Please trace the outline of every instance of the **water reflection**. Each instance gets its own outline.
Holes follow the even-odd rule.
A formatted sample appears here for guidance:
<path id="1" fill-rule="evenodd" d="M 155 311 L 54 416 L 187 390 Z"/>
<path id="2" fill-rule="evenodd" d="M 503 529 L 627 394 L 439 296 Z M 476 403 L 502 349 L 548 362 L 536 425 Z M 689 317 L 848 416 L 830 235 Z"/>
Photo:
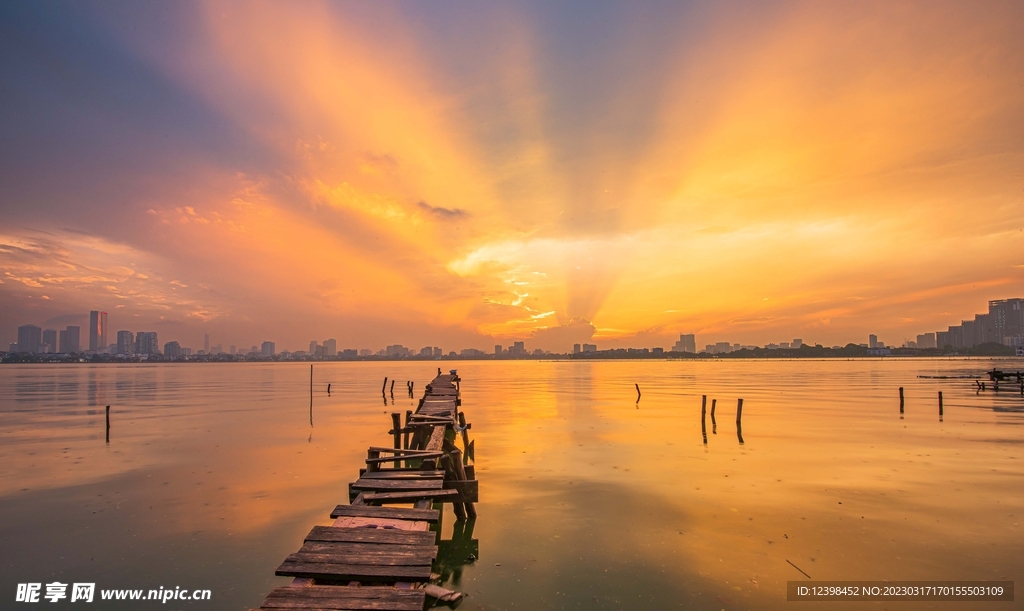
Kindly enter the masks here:
<path id="1" fill-rule="evenodd" d="M 993 368 L 989 361 L 896 361 L 877 362 L 460 362 L 464 409 L 473 422 L 481 520 L 461 526 L 446 512 L 439 563 L 445 578 L 470 595 L 460 609 L 728 608 L 785 609 L 785 581 L 803 578 L 786 560 L 817 578 L 1024 578 L 1020 524 L 1024 500 L 1019 478 L 1024 442 L 1024 403 L 1018 393 L 977 393 L 972 379 L 918 379 L 919 375 L 975 374 Z M 333 381 L 329 400 L 318 399 L 314 441 L 306 364 L 205 365 L 19 366 L 0 368 L 0 545 L 18 561 L 4 584 L 47 576 L 67 580 L 96 576 L 124 583 L 209 583 L 226 609 L 253 606 L 278 582 L 272 572 L 315 523 L 324 523 L 365 458 L 365 447 L 388 441 L 389 416 L 382 414 L 375 393 L 383 376 L 426 383 L 436 370 L 425 363 L 324 363 L 322 375 Z M 744 397 L 748 407 L 736 430 L 741 444 L 721 443 L 708 453 L 706 421 L 692 418 L 700 396 Z M 907 420 L 892 419 L 899 386 L 905 387 Z M 111 403 L 111 442 L 106 446 L 99 412 Z M 639 382 L 643 383 L 644 412 L 627 409 Z M 945 393 L 944 423 L 935 421 L 937 391 Z M 467 560 L 479 555 L 479 539 L 486 544 L 487 562 Z M 716 399 L 711 400 L 712 435 L 717 435 Z"/>

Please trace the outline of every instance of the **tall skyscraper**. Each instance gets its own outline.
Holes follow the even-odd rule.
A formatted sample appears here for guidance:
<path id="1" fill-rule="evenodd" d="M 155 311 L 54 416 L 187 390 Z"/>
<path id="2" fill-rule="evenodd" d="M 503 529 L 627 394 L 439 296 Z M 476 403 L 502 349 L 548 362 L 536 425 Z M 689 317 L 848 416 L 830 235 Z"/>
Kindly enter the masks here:
<path id="1" fill-rule="evenodd" d="M 879 346 L 878 345 L 877 336 L 874 334 L 870 334 L 869 337 L 868 347 L 872 349 L 873 349 Z"/>
<path id="2" fill-rule="evenodd" d="M 117 332 L 117 354 L 133 354 L 135 350 L 135 343 L 134 334 L 130 331 L 122 330 Z"/>
<path id="3" fill-rule="evenodd" d="M 164 355 L 168 357 L 178 357 L 182 356 L 182 349 L 178 341 L 171 341 L 164 344 Z"/>
<path id="4" fill-rule="evenodd" d="M 994 337 L 988 341 L 1003 343 L 1006 338 L 1024 335 L 1024 299 L 1018 298 L 989 301 L 989 314 L 994 332 Z"/>
<path id="5" fill-rule="evenodd" d="M 264 356 L 275 356 L 275 342 L 265 341 L 262 344 L 260 353 Z"/>
<path id="6" fill-rule="evenodd" d="M 62 353 L 71 353 L 80 352 L 80 326 L 68 326 L 64 331 L 61 331 L 59 343 L 60 343 L 59 351 Z"/>
<path id="7" fill-rule="evenodd" d="M 89 348 L 90 351 L 103 351 L 107 346 L 107 313 L 99 311 L 90 311 Z"/>
<path id="8" fill-rule="evenodd" d="M 323 341 L 323 355 L 326 356 L 332 357 L 337 355 L 337 343 L 336 339 L 331 338 Z"/>
<path id="9" fill-rule="evenodd" d="M 31 324 L 18 327 L 18 352 L 25 353 L 38 353 L 41 342 L 41 337 L 42 329 L 39 327 Z"/>
<path id="10" fill-rule="evenodd" d="M 58 352 L 57 333 L 56 329 L 47 329 L 42 331 L 42 348 L 44 352 Z"/>

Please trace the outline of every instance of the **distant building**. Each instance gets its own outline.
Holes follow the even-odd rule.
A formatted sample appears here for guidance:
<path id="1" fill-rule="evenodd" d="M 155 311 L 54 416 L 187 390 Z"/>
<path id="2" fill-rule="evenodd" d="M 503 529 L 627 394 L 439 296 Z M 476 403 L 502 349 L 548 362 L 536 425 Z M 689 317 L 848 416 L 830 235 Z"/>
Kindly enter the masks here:
<path id="1" fill-rule="evenodd" d="M 789 349 L 790 347 L 790 343 L 788 342 L 781 342 L 780 344 L 780 348 L 783 349 Z"/>
<path id="2" fill-rule="evenodd" d="M 47 329 L 42 331 L 42 344 L 39 351 L 49 353 L 58 352 L 58 335 L 56 329 Z"/>
<path id="3" fill-rule="evenodd" d="M 436 346 L 434 347 L 433 348 L 433 357 L 438 358 L 436 357 L 441 357 L 443 356 L 443 352 L 441 348 Z"/>
<path id="4" fill-rule="evenodd" d="M 494 346 L 494 355 L 499 356 L 503 353 L 503 347 L 499 344 L 498 344 Z"/>
<path id="5" fill-rule="evenodd" d="M 117 349 L 116 347 L 117 354 L 123 354 L 125 355 L 134 353 L 135 344 L 134 333 L 126 330 L 117 331 Z"/>
<path id="6" fill-rule="evenodd" d="M 337 356 L 337 340 L 333 338 L 323 340 L 323 350 L 324 356 L 332 357 Z"/>
<path id="7" fill-rule="evenodd" d="M 508 351 L 510 355 L 520 356 L 527 354 L 525 347 L 525 343 L 522 341 L 517 341 L 510 347 Z"/>
<path id="8" fill-rule="evenodd" d="M 582 346 L 582 353 L 596 353 L 598 349 L 596 344 L 588 344 L 584 343 Z"/>
<path id="9" fill-rule="evenodd" d="M 938 348 L 942 349 L 951 348 L 953 347 L 949 332 L 939 331 L 935 333 L 936 339 L 936 344 Z"/>
<path id="10" fill-rule="evenodd" d="M 873 349 L 877 347 L 878 347 L 878 342 L 877 337 L 874 333 L 869 335 L 869 340 L 868 345 L 869 349 Z"/>
<path id="11" fill-rule="evenodd" d="M 355 349 L 343 349 L 340 354 L 341 358 L 351 359 L 355 359 L 358 355 L 358 351 Z"/>
<path id="12" fill-rule="evenodd" d="M 936 337 L 935 333 L 927 333 L 923 334 L 917 335 L 916 342 L 918 348 L 923 349 L 936 348 Z"/>
<path id="13" fill-rule="evenodd" d="M 159 346 L 157 332 L 148 332 L 142 331 L 135 334 L 135 354 L 159 354 Z"/>
<path id="14" fill-rule="evenodd" d="M 995 333 L 994 342 L 1003 343 L 1005 338 L 1024 334 L 1024 299 L 1016 298 L 989 301 L 989 314 Z"/>
<path id="15" fill-rule="evenodd" d="M 224 353 L 223 346 L 220 344 L 216 344 L 218 345 L 213 345 L 210 350 L 210 353 L 214 355 L 222 354 Z"/>
<path id="16" fill-rule="evenodd" d="M 275 343 L 270 341 L 264 341 L 261 346 L 260 353 L 263 356 L 275 356 Z"/>
<path id="17" fill-rule="evenodd" d="M 971 348 L 977 345 L 977 323 L 973 320 L 963 320 L 961 323 L 961 330 L 963 347 L 967 348 Z"/>
<path id="18" fill-rule="evenodd" d="M 573 354 L 579 354 L 582 352 L 580 343 L 575 343 L 573 346 Z"/>
<path id="19" fill-rule="evenodd" d="M 389 357 L 407 357 L 410 353 L 409 349 L 399 344 L 390 345 L 385 348 L 385 355 Z"/>
<path id="20" fill-rule="evenodd" d="M 76 326 L 69 326 L 59 334 L 59 351 L 62 353 L 74 353 L 80 351 L 80 327 Z"/>
<path id="21" fill-rule="evenodd" d="M 236 345 L 230 345 L 229 349 L 229 353 L 232 355 L 234 355 L 237 353 L 237 349 Z"/>
<path id="22" fill-rule="evenodd" d="M 368 356 L 372 356 L 373 352 L 369 349 L 360 349 L 359 352 L 359 356 L 367 357 Z"/>
<path id="23" fill-rule="evenodd" d="M 419 356 L 424 357 L 433 357 L 433 350 L 431 346 L 426 346 L 419 351 Z"/>
<path id="24" fill-rule="evenodd" d="M 802 339 L 794 339 L 792 343 L 792 348 L 797 349 L 801 348 L 803 346 L 803 342 Z"/>
<path id="25" fill-rule="evenodd" d="M 320 346 L 317 341 L 314 340 L 309 343 L 309 354 L 313 355 L 317 355 L 318 353 L 322 354 L 322 350 Z"/>
<path id="26" fill-rule="evenodd" d="M 484 355 L 485 353 L 478 349 L 472 348 L 462 349 L 460 354 L 464 357 L 479 357 Z"/>
<path id="27" fill-rule="evenodd" d="M 38 326 L 29 324 L 18 327 L 18 333 L 17 352 L 26 353 L 38 353 L 41 343 L 41 337 L 42 329 Z"/>
<path id="28" fill-rule="evenodd" d="M 164 344 L 164 356 L 171 357 L 178 357 L 182 356 L 182 349 L 178 341 L 171 341 Z"/>
<path id="29" fill-rule="evenodd" d="M 675 352 L 679 352 L 696 353 L 695 334 L 680 334 L 679 340 L 675 344 L 672 350 Z"/>
<path id="30" fill-rule="evenodd" d="M 204 347 L 203 349 L 206 354 L 210 354 L 210 338 L 209 334 L 204 334 Z"/>
<path id="31" fill-rule="evenodd" d="M 652 349 L 652 354 L 663 355 L 664 353 L 664 348 L 658 347 L 656 347 Z"/>
<path id="32" fill-rule="evenodd" d="M 99 311 L 90 311 L 89 344 L 89 350 L 97 352 L 104 350 L 107 346 L 107 313 Z"/>

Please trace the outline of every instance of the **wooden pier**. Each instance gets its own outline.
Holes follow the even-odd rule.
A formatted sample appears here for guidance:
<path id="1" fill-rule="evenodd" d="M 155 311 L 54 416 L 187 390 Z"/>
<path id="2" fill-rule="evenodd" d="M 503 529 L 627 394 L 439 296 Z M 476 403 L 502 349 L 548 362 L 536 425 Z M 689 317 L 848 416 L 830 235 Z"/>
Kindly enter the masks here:
<path id="1" fill-rule="evenodd" d="M 439 541 L 443 503 L 451 503 L 459 522 L 456 529 L 465 540 L 466 518 L 475 519 L 478 491 L 473 464 L 474 447 L 464 415 L 460 411 L 459 379 L 455 370 L 446 375 L 439 373 L 427 387 L 416 411 L 406 411 L 404 425 L 400 413 L 392 413 L 392 447 L 370 447 L 357 480 L 349 484 L 347 504 L 338 505 L 329 516 L 335 521 L 329 526 L 314 526 L 297 552 L 288 556 L 276 571 L 276 575 L 293 577 L 292 584 L 272 590 L 259 609 L 422 611 L 426 606 L 427 596 L 449 602 L 457 601 L 461 594 L 430 584 L 439 545 L 451 548 L 454 542 Z M 461 437 L 463 450 L 454 443 Z M 473 521 L 467 528 L 471 539 Z"/>

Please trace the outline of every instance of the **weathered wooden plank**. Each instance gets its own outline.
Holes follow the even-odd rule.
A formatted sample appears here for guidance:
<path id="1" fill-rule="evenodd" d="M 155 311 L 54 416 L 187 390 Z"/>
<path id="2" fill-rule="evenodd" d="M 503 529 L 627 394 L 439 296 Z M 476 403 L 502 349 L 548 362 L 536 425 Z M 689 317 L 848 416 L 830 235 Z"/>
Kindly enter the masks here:
<path id="1" fill-rule="evenodd" d="M 413 470 L 382 470 L 374 472 L 368 472 L 364 469 L 360 469 L 360 479 L 391 479 L 412 480 L 435 479 L 443 479 L 444 475 L 444 471 L 434 470 L 435 471 Z"/>
<path id="2" fill-rule="evenodd" d="M 428 450 L 408 449 L 381 447 L 371 447 L 367 450 L 371 452 L 390 453 L 404 455 L 412 455 L 411 458 L 418 458 L 420 454 L 430 453 Z"/>
<path id="3" fill-rule="evenodd" d="M 389 528 L 385 529 L 375 528 L 342 528 L 327 526 L 315 526 L 305 538 L 305 542 L 328 542 L 374 544 L 417 545 L 432 545 L 436 537 L 435 532 L 427 531 L 405 530 Z M 429 510 L 436 514 L 436 510 Z"/>
<path id="4" fill-rule="evenodd" d="M 379 479 L 369 478 L 357 480 L 349 485 L 352 490 L 369 491 L 414 490 L 433 490 L 445 488 L 443 478 L 421 479 Z"/>
<path id="5" fill-rule="evenodd" d="M 260 609 L 319 609 L 333 611 L 371 611 L 375 610 L 394 611 L 422 611 L 425 605 L 425 592 L 418 589 L 401 589 L 389 587 L 362 586 L 358 587 L 317 585 L 306 587 L 279 587 L 272 590 Z"/>
<path id="6" fill-rule="evenodd" d="M 338 505 L 331 514 L 330 518 L 336 518 L 344 516 L 349 517 L 384 518 L 402 520 L 414 520 L 432 522 L 437 522 L 439 518 L 439 511 L 432 509 L 420 509 L 398 508 L 366 506 Z M 314 527 L 318 528 L 330 528 L 328 527 Z"/>
<path id="7" fill-rule="evenodd" d="M 460 495 L 457 490 L 430 490 L 426 491 L 377 492 L 363 493 L 363 499 L 368 503 L 407 503 L 422 499 L 449 500 Z"/>
<path id="8" fill-rule="evenodd" d="M 380 556 L 387 555 L 435 558 L 437 553 L 437 547 L 433 545 L 425 545 L 389 544 L 322 541 L 305 541 L 298 553 L 325 553 L 352 554 L 364 554 Z"/>
<path id="9" fill-rule="evenodd" d="M 288 555 L 285 562 L 298 563 L 321 563 L 347 565 L 378 566 L 429 566 L 434 558 L 423 555 L 418 556 L 399 554 L 369 554 L 317 553 L 301 552 Z"/>
<path id="10" fill-rule="evenodd" d="M 362 580 L 387 582 L 392 581 L 426 581 L 430 579 L 431 565 L 415 566 L 379 566 L 320 563 L 292 562 L 285 560 L 274 573 L 279 576 L 305 577 L 317 579 L 333 579 L 341 581 L 357 581 Z"/>
<path id="11" fill-rule="evenodd" d="M 436 426 L 431 434 L 430 439 L 425 449 L 437 451 L 439 457 L 444 453 L 440 452 L 443 445 L 446 427 L 442 426 Z"/>
<path id="12" fill-rule="evenodd" d="M 440 457 L 443 453 L 436 451 L 412 456 L 400 457 L 393 456 L 383 457 L 368 458 L 364 461 L 368 464 L 375 464 L 389 462 L 393 462 L 397 460 L 418 460 L 435 459 Z"/>

